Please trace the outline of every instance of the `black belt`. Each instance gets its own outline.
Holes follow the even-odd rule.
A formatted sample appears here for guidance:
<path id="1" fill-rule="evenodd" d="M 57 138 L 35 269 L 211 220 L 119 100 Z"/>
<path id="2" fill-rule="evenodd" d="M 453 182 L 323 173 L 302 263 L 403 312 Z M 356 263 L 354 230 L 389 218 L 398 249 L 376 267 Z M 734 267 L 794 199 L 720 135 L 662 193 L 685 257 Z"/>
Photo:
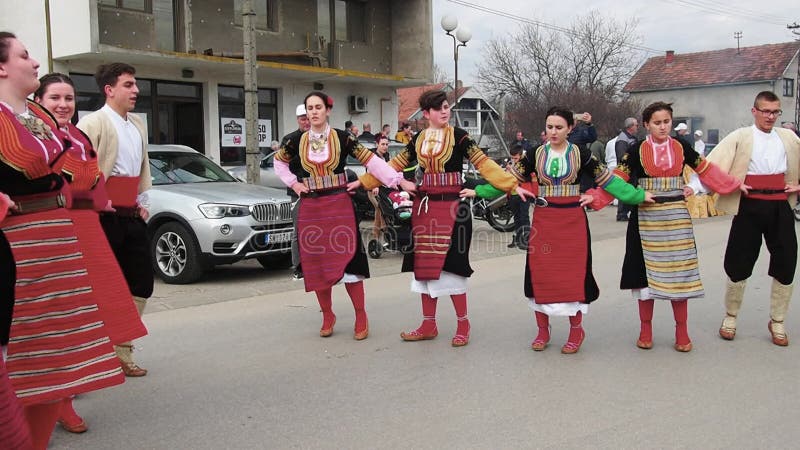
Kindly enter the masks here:
<path id="1" fill-rule="evenodd" d="M 101 211 L 100 214 L 105 215 L 121 217 L 128 218 L 140 218 L 139 210 L 138 207 L 131 207 L 113 206 L 114 211 Z"/>
<path id="2" fill-rule="evenodd" d="M 315 198 L 332 195 L 341 193 L 346 192 L 347 188 L 333 188 L 335 189 L 317 190 L 311 191 L 301 194 L 301 198 Z"/>
<path id="3" fill-rule="evenodd" d="M 60 193 L 56 193 L 52 195 L 38 198 L 12 198 L 15 204 L 15 209 L 10 209 L 9 212 L 14 215 L 19 214 L 26 214 L 50 210 L 57 209 L 65 206 L 66 203 L 64 195 Z"/>
<path id="4" fill-rule="evenodd" d="M 663 203 L 677 201 L 681 201 L 685 200 L 685 196 L 683 195 L 674 195 L 672 196 L 663 196 L 659 197 L 659 196 L 654 197 L 654 202 L 657 203 Z"/>
<path id="5" fill-rule="evenodd" d="M 456 193 L 444 193 L 442 194 L 425 194 L 423 198 L 427 197 L 429 201 L 446 201 L 461 200 L 460 194 Z"/>
<path id="6" fill-rule="evenodd" d="M 765 195 L 774 194 L 782 194 L 786 193 L 785 189 L 749 189 L 748 191 L 748 195 L 753 194 L 767 194 Z"/>
<path id="7" fill-rule="evenodd" d="M 537 203 L 537 206 L 542 207 L 564 208 L 572 208 L 581 207 L 580 202 L 560 203 L 547 202 L 546 206 L 539 206 Z"/>
<path id="8" fill-rule="evenodd" d="M 73 199 L 72 202 L 71 209 L 84 209 L 93 210 L 95 207 L 94 202 L 90 199 Z"/>

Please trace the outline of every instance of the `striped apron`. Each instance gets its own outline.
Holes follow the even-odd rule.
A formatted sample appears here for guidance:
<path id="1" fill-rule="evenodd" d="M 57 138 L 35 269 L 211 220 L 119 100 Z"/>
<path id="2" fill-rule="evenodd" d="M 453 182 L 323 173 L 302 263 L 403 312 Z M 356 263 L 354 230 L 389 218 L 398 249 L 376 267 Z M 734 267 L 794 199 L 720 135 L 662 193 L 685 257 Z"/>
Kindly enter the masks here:
<path id="1" fill-rule="evenodd" d="M 684 180 L 679 177 L 659 177 L 639 179 L 638 186 L 653 193 L 657 199 L 655 204 L 644 203 L 638 206 L 639 229 L 648 284 L 652 298 L 656 299 L 673 300 L 703 297 L 704 292 L 699 273 L 697 254 L 692 223 L 683 194 Z"/>

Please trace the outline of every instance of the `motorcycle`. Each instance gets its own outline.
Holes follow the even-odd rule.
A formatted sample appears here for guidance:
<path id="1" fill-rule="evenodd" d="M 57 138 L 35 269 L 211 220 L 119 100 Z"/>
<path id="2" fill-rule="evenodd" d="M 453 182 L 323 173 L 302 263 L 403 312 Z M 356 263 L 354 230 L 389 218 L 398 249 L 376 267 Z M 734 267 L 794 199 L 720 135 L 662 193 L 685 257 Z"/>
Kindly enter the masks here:
<path id="1" fill-rule="evenodd" d="M 507 196 L 503 195 L 494 199 L 475 198 L 471 200 L 471 210 L 474 218 L 487 221 L 492 228 L 502 232 L 510 232 L 514 230 L 514 212 L 509 206 Z"/>

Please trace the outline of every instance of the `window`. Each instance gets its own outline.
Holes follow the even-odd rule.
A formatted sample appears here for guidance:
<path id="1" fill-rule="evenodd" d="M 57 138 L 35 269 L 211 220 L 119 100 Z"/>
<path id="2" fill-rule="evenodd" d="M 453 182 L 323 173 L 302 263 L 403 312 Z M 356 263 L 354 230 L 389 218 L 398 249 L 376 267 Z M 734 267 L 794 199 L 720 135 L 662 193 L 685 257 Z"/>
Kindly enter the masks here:
<path id="1" fill-rule="evenodd" d="M 105 6 L 144 12 L 148 13 L 152 13 L 152 0 L 98 0 L 98 4 Z"/>
<path id="2" fill-rule="evenodd" d="M 278 21 L 277 0 L 253 0 L 254 11 L 256 15 L 255 28 L 260 30 L 269 31 L 278 31 Z M 242 8 L 243 0 L 234 0 L 234 23 L 238 26 L 243 26 Z"/>
<path id="3" fill-rule="evenodd" d="M 266 146 L 273 140 L 279 140 L 277 133 L 278 127 L 277 90 L 261 88 L 258 91 L 258 115 L 259 121 L 269 125 L 269 129 L 264 129 Z M 219 122 L 221 118 L 244 119 L 244 91 L 242 87 L 220 85 L 218 89 L 218 100 L 219 116 L 217 120 Z M 225 165 L 236 165 L 245 163 L 245 146 L 223 145 L 221 141 L 220 152 L 221 163 Z M 223 125 L 219 123 L 221 139 L 225 135 Z"/>
<path id="4" fill-rule="evenodd" d="M 718 144 L 719 140 L 719 130 L 717 129 L 711 129 L 707 130 L 707 137 L 705 143 L 708 145 L 714 145 Z"/>
<path id="5" fill-rule="evenodd" d="M 334 25 L 335 39 L 340 41 L 359 42 L 366 42 L 365 11 L 365 3 L 361 1 L 334 0 L 334 17 L 335 21 Z"/>
<path id="6" fill-rule="evenodd" d="M 784 78 L 783 81 L 783 96 L 788 97 L 793 97 L 794 95 L 794 82 L 795 80 L 791 78 Z"/>

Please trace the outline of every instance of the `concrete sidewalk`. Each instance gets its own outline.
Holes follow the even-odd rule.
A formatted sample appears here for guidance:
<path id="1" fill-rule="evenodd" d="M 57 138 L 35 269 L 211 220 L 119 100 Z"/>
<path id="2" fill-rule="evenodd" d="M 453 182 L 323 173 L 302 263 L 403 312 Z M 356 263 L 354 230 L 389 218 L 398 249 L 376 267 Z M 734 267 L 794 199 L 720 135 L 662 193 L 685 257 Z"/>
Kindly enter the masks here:
<path id="1" fill-rule="evenodd" d="M 324 340 L 316 335 L 321 321 L 314 296 L 299 290 L 147 314 L 145 318 L 151 335 L 141 341 L 137 359 L 151 374 L 118 387 L 77 398 L 76 406 L 91 428 L 84 436 L 55 430 L 51 449 L 117 448 L 198 449 L 239 448 L 365 448 L 746 448 L 793 447 L 800 436 L 797 383 L 800 340 L 783 349 L 771 344 L 767 328 L 770 284 L 763 255 L 748 287 L 735 342 L 722 341 L 716 333 L 724 313 L 721 300 L 725 278 L 722 261 L 729 224 L 726 219 L 697 222 L 696 231 L 706 298 L 692 301 L 689 307 L 689 330 L 696 349 L 686 355 L 673 350 L 674 324 L 668 302 L 658 302 L 654 319 L 654 349 L 637 350 L 638 312 L 628 293 L 617 289 L 624 250 L 624 237 L 602 239 L 593 244 L 594 271 L 602 292 L 583 322 L 588 336 L 578 355 L 559 354 L 568 332 L 567 318 L 553 318 L 553 339 L 548 350 L 536 354 L 529 346 L 536 333 L 533 315 L 522 296 L 523 253 L 476 261 L 469 293 L 472 334 L 469 346 L 455 349 L 449 345 L 457 323 L 449 299 L 439 300 L 439 338 L 412 344 L 400 341 L 399 331 L 416 328 L 421 317 L 418 297 L 409 293 L 409 274 L 379 276 L 366 282 L 371 337 L 359 343 L 352 339 L 353 312 L 342 286 L 334 288 L 334 309 L 339 319 L 333 336 Z M 786 323 L 791 338 L 800 339 L 797 315 L 791 309 Z"/>

